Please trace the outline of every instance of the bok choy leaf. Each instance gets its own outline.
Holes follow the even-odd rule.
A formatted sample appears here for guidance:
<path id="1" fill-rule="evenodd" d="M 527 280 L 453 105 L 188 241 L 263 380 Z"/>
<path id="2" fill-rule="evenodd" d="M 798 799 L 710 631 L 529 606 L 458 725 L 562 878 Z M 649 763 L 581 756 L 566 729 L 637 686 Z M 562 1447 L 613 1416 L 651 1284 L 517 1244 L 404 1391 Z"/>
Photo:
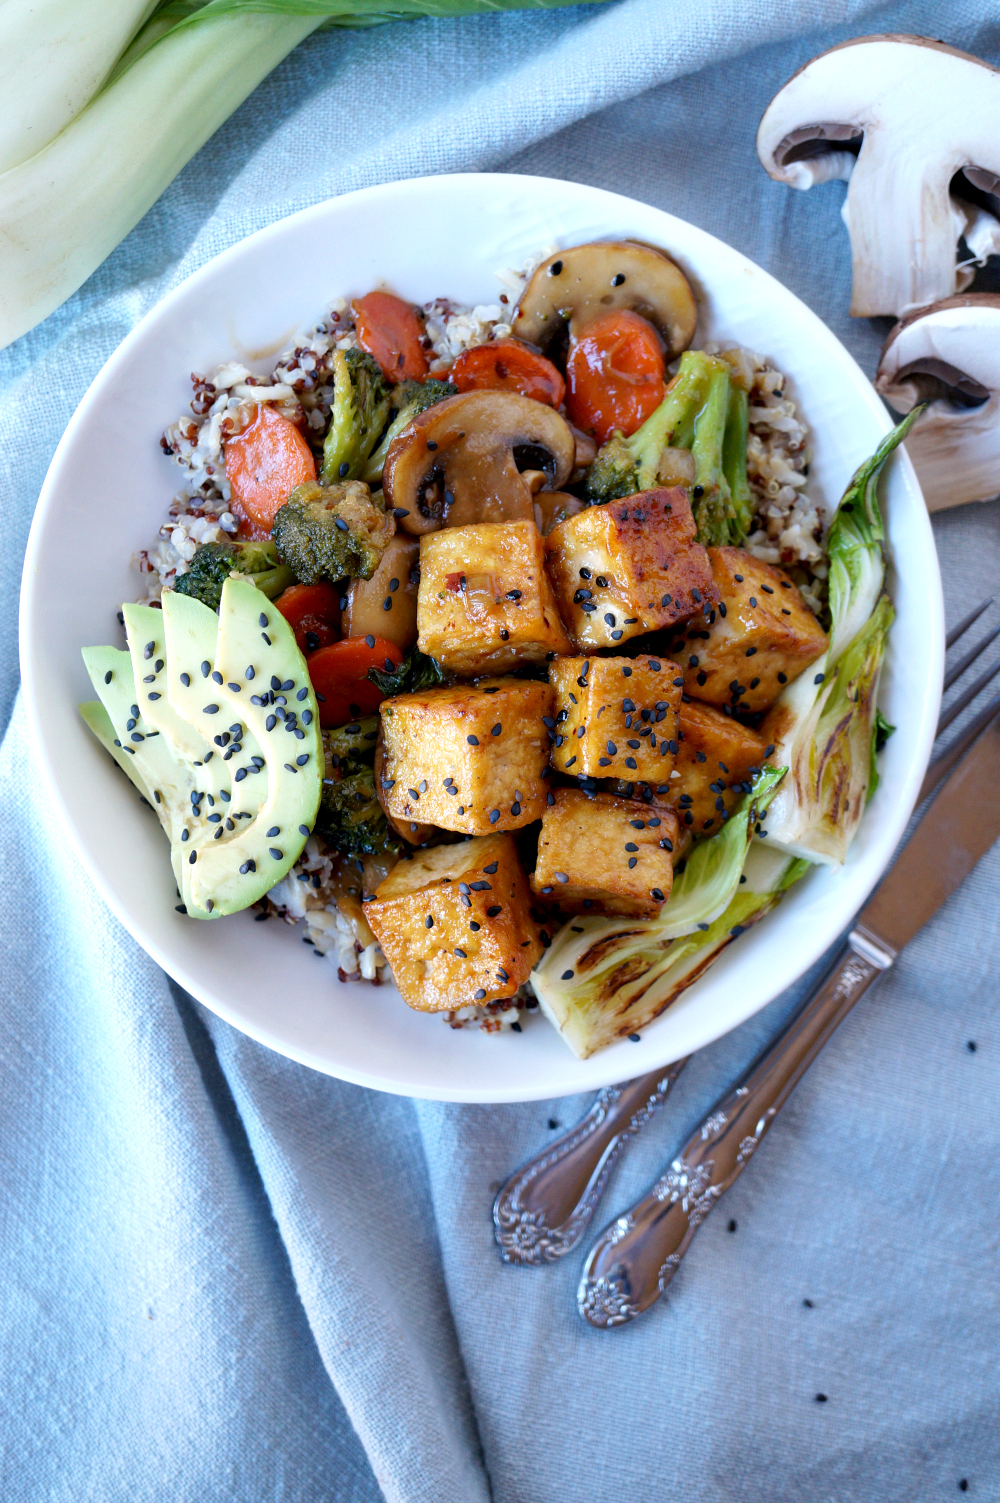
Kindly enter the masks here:
<path id="1" fill-rule="evenodd" d="M 778 853 L 774 859 L 765 851 L 763 880 L 740 885 L 754 828 L 773 799 L 785 772 L 768 767 L 757 778 L 752 793 L 743 798 L 726 826 L 717 835 L 696 845 L 660 917 L 653 919 L 578 917 L 562 928 L 532 974 L 531 983 L 541 1007 L 573 1052 L 582 1059 L 646 1025 L 699 976 L 729 942 L 765 915 L 777 903 L 794 863 L 797 878 L 808 864 Z"/>
<path id="2" fill-rule="evenodd" d="M 829 574 L 830 644 L 828 652 L 787 688 L 771 709 L 760 731 L 775 748 L 773 758 L 789 767 L 789 774 L 774 800 L 768 819 L 769 839 L 787 853 L 830 865 L 842 864 L 873 787 L 877 688 L 894 609 L 885 588 L 884 530 L 876 489 L 885 464 L 925 408 L 917 407 L 884 439 L 873 456 L 858 469 L 840 502 L 829 533 Z"/>

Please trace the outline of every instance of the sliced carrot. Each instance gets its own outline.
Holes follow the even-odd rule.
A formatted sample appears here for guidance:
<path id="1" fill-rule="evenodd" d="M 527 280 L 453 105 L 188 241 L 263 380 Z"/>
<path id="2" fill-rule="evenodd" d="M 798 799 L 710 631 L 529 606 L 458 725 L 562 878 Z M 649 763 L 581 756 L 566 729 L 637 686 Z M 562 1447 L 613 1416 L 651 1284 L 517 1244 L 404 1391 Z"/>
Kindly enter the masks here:
<path id="1" fill-rule="evenodd" d="M 422 379 L 428 372 L 428 361 L 423 344 L 424 334 L 423 320 L 414 306 L 388 292 L 374 291 L 355 301 L 352 306 L 358 344 L 378 362 L 387 380 L 394 384 L 406 379 Z"/>
<path id="2" fill-rule="evenodd" d="M 388 670 L 402 662 L 403 654 L 396 644 L 379 637 L 369 636 L 346 638 L 318 650 L 308 658 L 308 672 L 319 702 L 320 722 L 323 728 L 336 728 L 360 716 L 373 713 L 384 697 L 367 676 L 370 667 Z"/>
<path id="3" fill-rule="evenodd" d="M 306 655 L 336 642 L 340 636 L 341 604 L 340 591 L 328 582 L 323 581 L 313 585 L 290 585 L 275 601 L 275 605 L 292 627 L 300 650 Z"/>
<path id="4" fill-rule="evenodd" d="M 614 430 L 620 430 L 627 436 L 636 431 L 664 399 L 664 370 L 663 342 L 652 324 L 632 311 L 621 310 L 602 314 L 585 326 L 578 339 L 572 342 L 567 360 L 567 409 L 572 422 L 603 444 Z"/>
<path id="5" fill-rule="evenodd" d="M 232 513 L 243 525 L 240 532 L 255 538 L 268 538 L 276 513 L 296 486 L 316 478 L 315 459 L 305 440 L 293 423 L 270 406 L 261 405 L 247 426 L 225 442 L 226 474 L 230 484 Z"/>
<path id="6" fill-rule="evenodd" d="M 564 400 L 565 384 L 559 371 L 552 363 L 520 341 L 509 338 L 467 350 L 458 356 L 448 374 L 448 379 L 462 392 L 477 389 L 497 389 L 511 391 L 558 408 Z"/>

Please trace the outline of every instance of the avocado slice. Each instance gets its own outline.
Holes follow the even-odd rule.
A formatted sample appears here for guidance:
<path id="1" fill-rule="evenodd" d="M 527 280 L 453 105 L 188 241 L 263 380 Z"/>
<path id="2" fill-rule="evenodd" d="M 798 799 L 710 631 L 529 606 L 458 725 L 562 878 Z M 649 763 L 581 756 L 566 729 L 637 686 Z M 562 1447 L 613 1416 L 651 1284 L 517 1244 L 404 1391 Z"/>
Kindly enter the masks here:
<path id="1" fill-rule="evenodd" d="M 323 758 L 317 705 L 303 657 L 283 616 L 249 581 L 231 578 L 224 583 L 219 616 L 195 599 L 173 592 L 164 593 L 161 610 L 132 604 L 123 607 L 130 652 L 107 648 L 84 648 L 84 661 L 101 701 L 80 706 L 84 719 L 156 810 L 169 840 L 178 887 L 190 916 L 211 919 L 251 906 L 285 875 L 298 858 L 316 819 L 322 784 Z"/>

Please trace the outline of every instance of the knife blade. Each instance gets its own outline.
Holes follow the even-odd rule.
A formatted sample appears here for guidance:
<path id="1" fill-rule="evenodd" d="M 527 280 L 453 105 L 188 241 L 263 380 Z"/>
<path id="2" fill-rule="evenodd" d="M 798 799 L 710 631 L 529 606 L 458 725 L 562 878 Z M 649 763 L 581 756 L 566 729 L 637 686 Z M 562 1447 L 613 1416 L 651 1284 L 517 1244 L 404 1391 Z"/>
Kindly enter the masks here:
<path id="1" fill-rule="evenodd" d="M 858 915 L 857 925 L 892 947 L 896 954 L 923 927 L 1000 836 L 1000 715 L 996 716 L 942 784 L 892 868 Z"/>

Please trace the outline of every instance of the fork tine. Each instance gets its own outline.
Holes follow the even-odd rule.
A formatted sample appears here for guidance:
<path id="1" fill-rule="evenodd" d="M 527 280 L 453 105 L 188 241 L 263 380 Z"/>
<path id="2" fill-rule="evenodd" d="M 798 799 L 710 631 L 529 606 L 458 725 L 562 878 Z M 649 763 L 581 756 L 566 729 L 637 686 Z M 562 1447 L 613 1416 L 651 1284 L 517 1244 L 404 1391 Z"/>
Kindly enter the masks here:
<path id="1" fill-rule="evenodd" d="M 1000 626 L 997 626 L 969 650 L 962 659 L 947 672 L 944 682 L 945 693 L 980 655 L 1000 634 Z"/>
<path id="2" fill-rule="evenodd" d="M 1000 694 L 997 694 L 982 710 L 949 748 L 935 759 L 928 768 L 918 796 L 918 803 L 928 796 L 950 772 L 965 753 L 1000 712 Z"/>
<path id="3" fill-rule="evenodd" d="M 949 650 L 988 608 L 993 602 L 994 597 L 988 597 L 953 627 L 946 637 L 946 650 Z"/>
<path id="4" fill-rule="evenodd" d="M 1000 659 L 975 680 L 940 717 L 935 737 L 940 737 L 961 713 L 1000 672 Z"/>

